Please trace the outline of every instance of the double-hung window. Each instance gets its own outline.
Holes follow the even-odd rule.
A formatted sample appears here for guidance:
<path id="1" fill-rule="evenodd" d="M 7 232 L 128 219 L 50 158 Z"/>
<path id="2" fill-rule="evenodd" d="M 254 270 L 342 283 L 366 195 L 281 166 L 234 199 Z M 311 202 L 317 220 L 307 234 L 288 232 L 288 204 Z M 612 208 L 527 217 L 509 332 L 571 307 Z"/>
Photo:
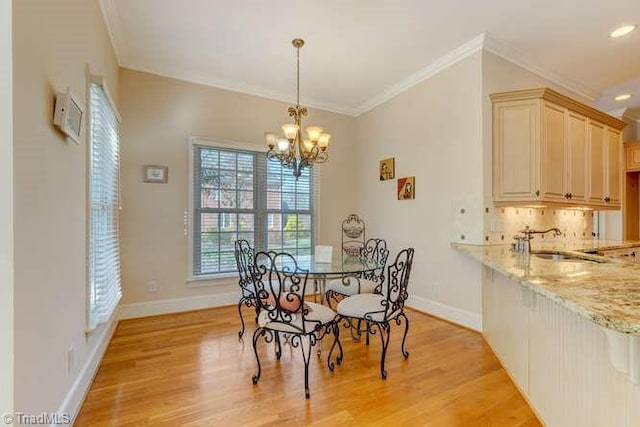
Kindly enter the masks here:
<path id="1" fill-rule="evenodd" d="M 191 145 L 193 162 L 192 195 L 192 276 L 198 277 L 235 272 L 236 268 L 234 253 L 234 242 L 238 239 L 246 239 L 259 250 L 267 249 L 287 252 L 295 256 L 310 255 L 313 247 L 314 215 L 314 176 L 307 168 L 297 181 L 291 171 L 274 162 L 267 160 L 262 152 L 210 145 L 198 140 Z"/>
<path id="2" fill-rule="evenodd" d="M 108 320 L 113 313 L 121 297 L 119 233 L 119 212 L 120 208 L 119 181 L 119 116 L 104 85 L 99 78 L 93 78 L 90 87 L 89 141 L 90 149 L 89 180 L 89 318 L 90 329 Z"/>

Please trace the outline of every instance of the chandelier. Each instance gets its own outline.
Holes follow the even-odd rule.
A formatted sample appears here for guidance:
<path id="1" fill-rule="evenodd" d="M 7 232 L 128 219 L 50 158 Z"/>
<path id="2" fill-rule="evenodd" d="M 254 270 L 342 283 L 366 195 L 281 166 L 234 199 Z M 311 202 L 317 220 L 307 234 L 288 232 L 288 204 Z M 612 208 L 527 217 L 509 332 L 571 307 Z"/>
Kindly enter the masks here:
<path id="1" fill-rule="evenodd" d="M 293 118 L 295 122 L 282 125 L 284 136 L 278 134 L 274 132 L 266 132 L 265 137 L 268 148 L 266 155 L 267 159 L 280 162 L 282 166 L 293 170 L 293 174 L 297 180 L 304 168 L 309 168 L 316 164 L 324 163 L 328 158 L 327 151 L 331 135 L 323 132 L 323 127 L 311 126 L 306 128 L 307 139 L 303 138 L 301 129 L 302 123 L 302 117 L 307 115 L 307 108 L 300 106 L 299 98 L 300 86 L 300 66 L 299 53 L 304 44 L 304 40 L 295 38 L 292 43 L 296 50 L 296 75 L 297 79 L 296 94 L 296 106 L 288 108 L 289 116 Z"/>

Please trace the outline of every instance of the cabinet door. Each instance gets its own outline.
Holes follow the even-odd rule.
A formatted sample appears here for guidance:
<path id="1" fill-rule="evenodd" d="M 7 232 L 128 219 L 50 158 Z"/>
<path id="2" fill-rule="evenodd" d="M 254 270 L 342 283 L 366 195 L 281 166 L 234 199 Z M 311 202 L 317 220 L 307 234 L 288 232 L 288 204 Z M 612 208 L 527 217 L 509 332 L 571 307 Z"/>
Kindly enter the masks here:
<path id="1" fill-rule="evenodd" d="M 539 200 L 540 194 L 539 126 L 539 115 L 540 101 L 536 100 L 500 102 L 494 104 L 493 113 L 493 164 L 494 200 L 498 202 L 507 201 L 526 201 Z"/>
<path id="2" fill-rule="evenodd" d="M 605 205 L 613 207 L 619 207 L 621 203 L 621 160 L 622 152 L 621 135 L 619 131 L 611 128 L 606 127 L 606 153 L 607 163 Z"/>
<path id="3" fill-rule="evenodd" d="M 588 153 L 589 169 L 588 202 L 596 206 L 604 204 L 605 190 L 605 165 L 606 161 L 605 156 L 605 133 L 604 126 L 597 122 L 589 120 L 589 138 L 588 142 L 589 148 Z"/>
<path id="4" fill-rule="evenodd" d="M 542 123 L 542 163 L 541 167 L 542 181 L 542 199 L 548 201 L 556 201 L 563 202 L 568 201 L 564 194 L 567 194 L 567 168 L 565 144 L 566 137 L 565 116 L 565 109 L 550 103 L 546 102 L 543 104 Z"/>
<path id="5" fill-rule="evenodd" d="M 640 171 L 640 142 L 628 142 L 624 144 L 625 148 L 626 166 L 626 172 L 635 171 Z"/>
<path id="6" fill-rule="evenodd" d="M 570 197 L 569 202 L 576 204 L 585 204 L 587 200 L 587 181 L 588 175 L 587 152 L 587 146 L 588 122 L 586 117 L 576 113 L 567 111 L 567 130 L 568 174 L 568 193 Z"/>

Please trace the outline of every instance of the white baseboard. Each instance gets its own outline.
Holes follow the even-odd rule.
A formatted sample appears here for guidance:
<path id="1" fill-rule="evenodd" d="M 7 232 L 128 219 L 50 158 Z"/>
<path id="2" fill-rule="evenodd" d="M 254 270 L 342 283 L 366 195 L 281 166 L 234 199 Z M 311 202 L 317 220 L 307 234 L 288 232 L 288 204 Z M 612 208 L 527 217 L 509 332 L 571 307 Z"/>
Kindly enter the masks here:
<path id="1" fill-rule="evenodd" d="M 409 296 L 406 305 L 411 308 L 418 310 L 460 325 L 479 332 L 482 332 L 482 315 L 477 313 L 470 312 L 462 309 L 424 298 L 415 296 Z"/>
<path id="2" fill-rule="evenodd" d="M 144 302 L 139 303 L 123 304 L 120 306 L 119 319 L 126 319 L 173 313 L 196 310 L 227 305 L 237 304 L 240 296 L 238 292 L 231 292 L 222 294 L 208 295 Z"/>
<path id="3" fill-rule="evenodd" d="M 57 413 L 61 415 L 69 414 L 72 426 L 81 407 L 87 392 L 92 384 L 105 352 L 115 331 L 118 321 L 118 317 L 115 313 L 105 326 L 97 340 L 93 350 L 72 385 L 60 406 Z M 51 426 L 57 425 L 53 423 Z"/>

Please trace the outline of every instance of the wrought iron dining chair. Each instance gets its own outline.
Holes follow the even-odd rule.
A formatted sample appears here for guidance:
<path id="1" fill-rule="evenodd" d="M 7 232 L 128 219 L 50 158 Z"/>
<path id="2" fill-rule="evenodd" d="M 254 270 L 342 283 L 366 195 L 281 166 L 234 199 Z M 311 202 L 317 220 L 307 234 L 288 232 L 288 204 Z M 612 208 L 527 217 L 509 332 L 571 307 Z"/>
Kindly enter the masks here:
<path id="1" fill-rule="evenodd" d="M 313 347 L 327 335 L 334 334 L 334 340 L 327 359 L 327 364 L 330 371 L 334 370 L 335 364 L 340 364 L 344 355 L 339 340 L 339 329 L 336 319 L 336 313 L 329 307 L 311 302 L 305 302 L 304 298 L 309 272 L 298 267 L 295 258 L 289 254 L 270 251 L 256 253 L 252 269 L 255 269 L 254 275 L 255 293 L 259 307 L 258 326 L 253 335 L 253 346 L 258 368 L 257 374 L 253 375 L 252 380 L 254 385 L 258 383 L 262 370 L 257 345 L 261 336 L 267 343 L 276 342 L 276 356 L 279 360 L 281 356 L 280 334 L 285 335 L 293 348 L 300 348 L 303 356 L 305 381 L 305 398 L 310 398 L 309 381 L 309 364 Z M 334 363 L 331 358 L 336 346 L 338 350 Z"/>
<path id="2" fill-rule="evenodd" d="M 337 305 L 338 317 L 338 322 L 344 321 L 344 325 L 359 333 L 365 332 L 372 335 L 380 334 L 382 345 L 382 351 L 380 365 L 380 371 L 382 379 L 386 379 L 385 361 L 390 337 L 392 320 L 399 326 L 404 319 L 405 327 L 401 349 L 403 355 L 406 359 L 409 355 L 405 348 L 405 344 L 409 326 L 409 320 L 404 312 L 404 305 L 408 295 L 407 291 L 414 252 L 413 247 L 400 251 L 392 265 L 388 266 L 386 281 L 382 288 L 381 293 L 359 294 L 346 297 Z M 359 329 L 363 321 L 366 326 L 364 331 Z"/>
<path id="3" fill-rule="evenodd" d="M 385 268 L 389 253 L 386 240 L 377 238 L 370 238 L 365 243 L 360 252 L 360 256 L 364 264 L 368 263 L 378 266 L 374 269 L 366 270 L 356 275 L 330 280 L 326 286 L 325 299 L 331 308 L 332 302 L 337 303 L 341 298 L 352 295 L 363 293 L 380 293 L 385 278 L 384 274 Z"/>
<path id="4" fill-rule="evenodd" d="M 251 266 L 254 260 L 254 251 L 249 241 L 243 239 L 235 240 L 234 247 L 234 251 L 239 277 L 239 284 L 241 291 L 241 296 L 238 305 L 238 311 L 241 322 L 241 329 L 238 334 L 240 340 L 242 339 L 245 329 L 245 325 L 242 310 L 243 305 L 250 308 L 253 307 L 256 313 L 256 324 L 258 319 L 259 309 L 255 292 L 254 280 Z"/>

